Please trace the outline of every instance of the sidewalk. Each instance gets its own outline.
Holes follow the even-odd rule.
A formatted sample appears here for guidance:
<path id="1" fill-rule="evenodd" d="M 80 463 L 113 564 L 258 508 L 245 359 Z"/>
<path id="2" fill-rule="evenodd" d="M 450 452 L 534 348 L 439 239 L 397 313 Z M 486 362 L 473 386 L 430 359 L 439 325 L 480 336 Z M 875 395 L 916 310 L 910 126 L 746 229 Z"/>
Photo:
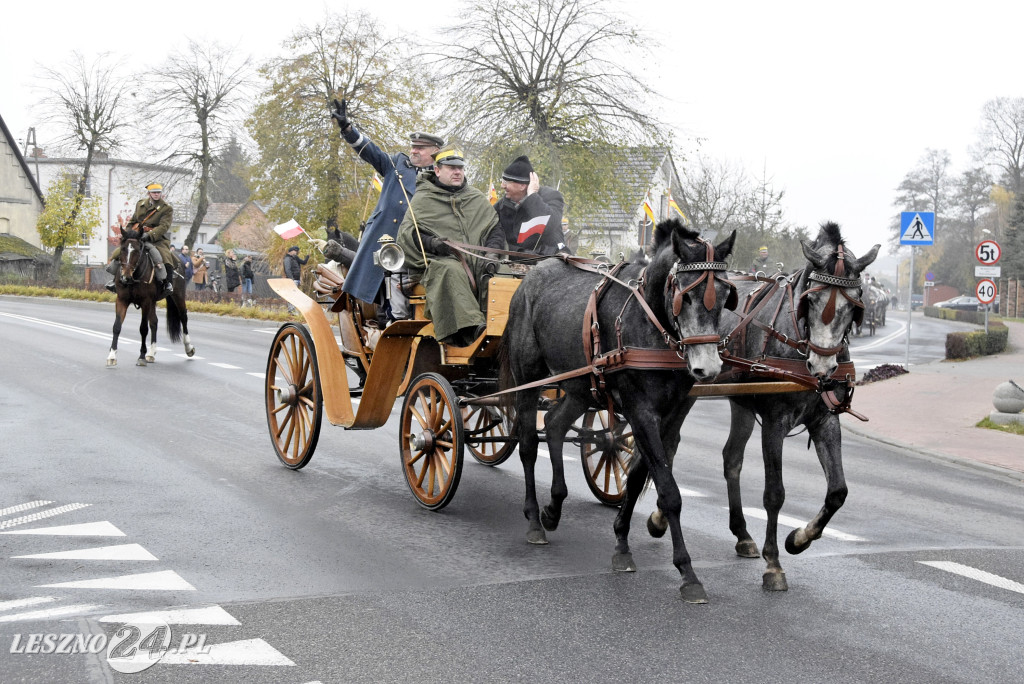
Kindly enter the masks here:
<path id="1" fill-rule="evenodd" d="M 1006 322 L 1009 332 L 1009 346 L 1005 353 L 960 362 L 940 361 L 911 367 L 908 374 L 858 387 L 854 394 L 853 408 L 870 419 L 865 424 L 847 414 L 841 418 L 845 430 L 900 447 L 954 461 L 991 466 L 1024 480 L 1024 436 L 973 426 L 993 411 L 992 395 L 998 385 L 1010 379 L 1024 385 L 1024 323 Z"/>

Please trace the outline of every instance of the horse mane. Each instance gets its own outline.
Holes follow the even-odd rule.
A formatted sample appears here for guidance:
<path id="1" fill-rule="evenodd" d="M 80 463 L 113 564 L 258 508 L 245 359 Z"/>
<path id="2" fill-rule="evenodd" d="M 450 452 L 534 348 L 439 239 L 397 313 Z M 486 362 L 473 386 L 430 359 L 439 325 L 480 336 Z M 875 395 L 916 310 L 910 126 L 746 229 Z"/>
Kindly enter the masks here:
<path id="1" fill-rule="evenodd" d="M 140 239 L 142 235 L 142 231 L 139 231 L 127 229 L 122 229 L 122 241 L 126 241 L 132 239 Z"/>
<path id="2" fill-rule="evenodd" d="M 699 237 L 699 233 L 688 228 L 677 218 L 664 220 L 657 224 L 653 236 L 652 253 L 655 254 L 662 250 L 666 245 L 671 244 L 672 235 L 678 233 L 679 237 L 689 240 L 695 240 Z"/>
<path id="3" fill-rule="evenodd" d="M 847 249 L 838 224 L 833 221 L 826 221 L 820 224 L 820 229 L 813 246 L 816 251 L 824 256 L 826 260 L 825 271 L 829 273 L 834 272 L 838 258 L 837 251 L 839 246 L 844 246 L 844 261 L 848 272 L 852 271 L 852 266 L 856 258 L 854 254 Z"/>

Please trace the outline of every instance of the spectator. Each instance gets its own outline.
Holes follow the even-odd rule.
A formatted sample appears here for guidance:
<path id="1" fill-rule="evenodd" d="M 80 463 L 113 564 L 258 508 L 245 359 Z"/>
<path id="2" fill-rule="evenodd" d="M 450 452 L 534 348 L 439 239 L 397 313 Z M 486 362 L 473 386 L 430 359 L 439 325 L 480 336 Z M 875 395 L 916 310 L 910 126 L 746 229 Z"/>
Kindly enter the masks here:
<path id="1" fill-rule="evenodd" d="M 236 255 L 233 249 L 227 249 L 225 253 L 224 265 L 226 289 L 228 293 L 234 293 L 235 289 L 239 286 L 241 282 L 238 263 Z"/>
<path id="2" fill-rule="evenodd" d="M 208 283 L 209 265 L 204 256 L 203 250 L 200 248 L 195 250 L 195 254 L 192 258 L 194 270 L 193 277 L 196 291 L 201 291 L 205 289 Z"/>
<path id="3" fill-rule="evenodd" d="M 298 257 L 299 249 L 298 245 L 292 245 L 287 250 L 283 263 L 286 277 L 292 279 L 296 286 L 301 286 L 301 266 L 305 265 L 309 259 L 308 255 L 304 258 Z"/>
<path id="4" fill-rule="evenodd" d="M 243 260 L 241 271 L 242 281 L 242 290 L 243 298 L 247 299 L 250 306 L 253 304 L 252 295 L 253 290 L 254 274 L 252 267 L 252 255 L 247 255 Z"/>
<path id="5" fill-rule="evenodd" d="M 188 245 L 184 245 L 180 248 L 179 256 L 185 269 L 185 275 L 184 273 L 186 287 L 191 280 L 194 274 L 194 266 L 190 255 L 190 251 Z"/>

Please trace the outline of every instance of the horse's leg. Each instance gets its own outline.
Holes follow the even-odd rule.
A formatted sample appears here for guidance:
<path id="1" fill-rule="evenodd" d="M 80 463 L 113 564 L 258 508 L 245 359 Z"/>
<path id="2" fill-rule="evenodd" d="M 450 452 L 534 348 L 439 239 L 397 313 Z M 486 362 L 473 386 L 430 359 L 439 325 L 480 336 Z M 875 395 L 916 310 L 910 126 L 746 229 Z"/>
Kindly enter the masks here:
<path id="1" fill-rule="evenodd" d="M 545 432 L 552 468 L 551 500 L 549 504 L 542 509 L 540 518 L 544 528 L 552 531 L 556 529 L 560 521 L 563 502 L 567 496 L 567 487 L 564 475 L 563 452 L 564 438 L 573 422 L 585 412 L 586 404 L 580 401 L 572 394 L 567 393 L 563 398 L 545 417 Z"/>
<path id="2" fill-rule="evenodd" d="M 535 469 L 539 439 L 537 429 L 537 405 L 539 397 L 539 390 L 519 391 L 516 399 L 517 407 L 516 412 L 519 440 L 519 452 L 524 471 L 525 491 L 524 514 L 528 522 L 527 541 L 532 544 L 548 544 L 547 538 L 539 520 L 539 506 L 536 493 Z"/>
<path id="3" fill-rule="evenodd" d="M 127 304 L 120 299 L 117 299 L 115 305 L 115 320 L 112 332 L 112 341 L 109 353 L 105 363 L 109 367 L 115 367 L 117 364 L 116 356 L 118 339 L 122 328 L 123 321 L 127 311 Z"/>
<path id="4" fill-rule="evenodd" d="M 155 361 L 155 356 L 157 352 L 157 341 L 158 313 L 155 301 L 151 306 L 149 316 L 150 348 L 146 356 L 146 361 L 151 363 Z"/>
<path id="5" fill-rule="evenodd" d="M 141 312 L 140 334 L 141 340 L 140 354 L 137 360 L 137 366 L 146 366 L 147 345 L 146 341 L 149 324 L 149 316 L 152 303 L 142 305 Z"/>
<path id="6" fill-rule="evenodd" d="M 745 518 L 743 514 L 740 481 L 740 476 L 743 464 L 745 447 L 752 433 L 755 423 L 755 414 L 735 401 L 730 401 L 731 416 L 730 433 L 723 450 L 724 477 L 726 481 L 729 505 L 729 528 L 737 539 L 735 550 L 739 556 L 751 558 L 760 557 L 759 549 L 747 530 Z"/>
<path id="7" fill-rule="evenodd" d="M 763 589 L 774 591 L 784 591 L 788 589 L 785 574 L 779 562 L 779 552 L 777 540 L 778 519 L 785 497 L 785 492 L 782 477 L 782 450 L 784 438 L 788 431 L 788 420 L 783 427 L 781 416 L 762 415 L 762 446 L 765 475 L 765 487 L 763 497 L 763 504 L 767 514 L 765 540 L 762 551 L 767 567 L 763 577 Z"/>
<path id="8" fill-rule="evenodd" d="M 181 325 L 186 356 L 190 358 L 195 355 L 195 349 L 190 340 L 188 329 L 188 318 L 185 293 L 185 288 L 187 283 L 181 285 L 180 290 L 175 292 L 175 304 Z"/>
<path id="9" fill-rule="evenodd" d="M 786 537 L 785 546 L 788 553 L 795 555 L 801 553 L 809 547 L 812 541 L 818 539 L 833 516 L 844 504 L 848 492 L 843 469 L 841 451 L 841 426 L 838 416 L 829 413 L 825 419 L 808 428 L 815 447 L 818 458 L 826 477 L 827 492 L 824 504 L 818 514 L 804 527 L 794 530 Z"/>
<path id="10" fill-rule="evenodd" d="M 680 524 L 681 505 L 682 501 L 681 494 L 672 474 L 671 463 L 661 438 L 662 432 L 656 428 L 657 414 L 649 408 L 635 404 L 629 408 L 628 419 L 633 428 L 635 438 L 642 454 L 645 456 L 650 473 L 658 494 L 658 507 L 668 519 L 673 548 L 673 563 L 681 575 L 683 580 L 680 590 L 683 600 L 692 603 L 707 603 L 707 595 L 699 579 L 693 569 L 691 559 L 686 548 Z"/>
<path id="11" fill-rule="evenodd" d="M 686 417 L 696 402 L 696 397 L 687 396 L 679 408 L 679 413 L 667 427 L 663 435 L 663 441 L 666 446 L 666 453 L 669 457 L 669 462 L 673 464 L 680 437 L 679 431 Z M 649 517 L 647 523 L 648 532 L 652 537 L 659 538 L 663 536 L 668 527 L 668 520 L 660 509 L 656 508 Z M 678 425 L 674 425 L 677 420 Z"/>
<path id="12" fill-rule="evenodd" d="M 649 473 L 645 458 L 638 452 L 634 457 L 626 482 L 626 495 L 620 506 L 613 524 L 613 528 L 616 538 L 615 552 L 612 560 L 613 571 L 622 572 L 635 572 L 637 568 L 634 562 L 629 548 L 628 539 L 633 511 L 638 500 L 647 482 Z"/>

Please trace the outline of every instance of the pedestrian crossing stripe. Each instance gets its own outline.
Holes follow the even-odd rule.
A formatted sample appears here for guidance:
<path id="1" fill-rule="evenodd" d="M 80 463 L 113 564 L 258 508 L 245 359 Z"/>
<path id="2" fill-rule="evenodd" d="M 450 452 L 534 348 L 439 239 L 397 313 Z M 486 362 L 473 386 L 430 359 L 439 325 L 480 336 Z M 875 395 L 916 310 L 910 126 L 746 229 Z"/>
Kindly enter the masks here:
<path id="1" fill-rule="evenodd" d="M 67 582 L 42 585 L 37 585 L 38 588 L 69 588 L 92 589 L 135 590 L 181 591 L 196 591 L 194 587 L 172 570 L 162 571 Z"/>
<path id="2" fill-rule="evenodd" d="M 116 545 L 83 549 L 16 556 L 11 557 L 17 559 L 84 560 L 124 560 L 147 561 L 155 561 L 159 559 L 139 544 Z"/>
<path id="3" fill-rule="evenodd" d="M 220 606 L 212 606 L 200 608 L 184 608 L 109 615 L 99 618 L 98 622 L 109 623 L 121 623 L 125 622 L 138 623 L 162 622 L 167 624 L 184 625 L 224 625 L 237 626 L 242 624 Z"/>
<path id="4" fill-rule="evenodd" d="M 295 663 L 286 657 L 261 638 L 215 644 L 204 643 L 202 652 L 196 647 L 166 653 L 159 661 L 159 665 L 176 664 L 199 665 L 251 665 L 274 666 L 295 666 Z"/>
<path id="5" fill-rule="evenodd" d="M 34 528 L 22 530 L 9 530 L 0 533 L 7 535 L 38 535 L 61 536 L 127 536 L 107 520 L 102 522 L 85 523 L 43 528 Z"/>
<path id="6" fill-rule="evenodd" d="M 982 582 L 999 588 L 1018 593 L 1024 594 L 1024 584 L 984 571 L 968 566 L 953 562 L 945 561 L 916 561 L 921 564 Z"/>

